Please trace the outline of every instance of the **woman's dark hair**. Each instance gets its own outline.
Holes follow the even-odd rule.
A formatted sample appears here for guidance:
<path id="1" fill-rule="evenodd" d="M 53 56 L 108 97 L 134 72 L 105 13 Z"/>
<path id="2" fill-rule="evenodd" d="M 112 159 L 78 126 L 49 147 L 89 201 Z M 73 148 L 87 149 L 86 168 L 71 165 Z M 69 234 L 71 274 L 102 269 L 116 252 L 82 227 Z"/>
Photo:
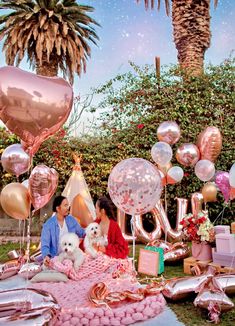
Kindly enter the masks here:
<path id="1" fill-rule="evenodd" d="M 113 202 L 111 200 L 104 196 L 105 197 L 100 197 L 97 201 L 98 207 L 105 210 L 106 214 L 109 218 L 109 219 L 116 220 L 115 212 L 115 208 Z"/>
<path id="2" fill-rule="evenodd" d="M 61 195 L 58 196 L 54 198 L 52 209 L 53 207 L 53 212 L 57 212 L 56 209 L 59 205 L 60 206 L 63 200 L 67 198 Z"/>

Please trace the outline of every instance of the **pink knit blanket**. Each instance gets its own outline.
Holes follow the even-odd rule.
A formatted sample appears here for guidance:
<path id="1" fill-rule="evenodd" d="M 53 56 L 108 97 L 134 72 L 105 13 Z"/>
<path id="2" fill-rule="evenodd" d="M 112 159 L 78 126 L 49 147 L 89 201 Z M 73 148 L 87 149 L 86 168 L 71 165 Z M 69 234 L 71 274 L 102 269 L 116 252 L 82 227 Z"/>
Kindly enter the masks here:
<path id="1" fill-rule="evenodd" d="M 59 318 L 55 325 L 57 326 L 82 325 L 100 326 L 109 325 L 128 325 L 154 317 L 162 311 L 165 305 L 165 298 L 160 294 L 149 296 L 139 302 L 130 302 L 126 301 L 116 306 L 108 307 L 101 306 L 99 307 L 92 305 L 88 298 L 88 293 L 92 286 L 99 282 L 104 282 L 107 286 L 110 292 L 121 292 L 126 290 L 133 291 L 137 290 L 140 286 L 132 272 L 130 261 L 126 260 L 112 259 L 103 255 L 95 259 L 87 259 L 78 273 L 72 272 L 71 266 L 67 262 L 63 267 L 58 265 L 56 261 L 54 267 L 59 266 L 60 272 L 64 268 L 64 271 L 74 280 L 70 280 L 66 283 L 34 283 L 33 286 L 38 289 L 43 289 L 53 294 L 62 308 Z M 94 266 L 88 271 L 88 266 Z M 97 265 L 95 262 L 97 259 Z"/>

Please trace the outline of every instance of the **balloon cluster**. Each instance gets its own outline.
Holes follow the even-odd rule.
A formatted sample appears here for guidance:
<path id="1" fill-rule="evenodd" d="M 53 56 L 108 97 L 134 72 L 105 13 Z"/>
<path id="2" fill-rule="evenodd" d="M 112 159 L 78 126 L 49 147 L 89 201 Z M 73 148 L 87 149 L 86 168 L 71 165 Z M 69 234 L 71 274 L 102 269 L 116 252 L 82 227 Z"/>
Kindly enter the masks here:
<path id="1" fill-rule="evenodd" d="M 32 165 L 32 156 L 36 153 L 42 142 L 58 131 L 66 120 L 72 108 L 73 96 L 73 92 L 71 87 L 64 79 L 55 77 L 51 78 L 36 75 L 14 67 L 9 66 L 0 68 L 0 118 L 5 123 L 9 130 L 17 135 L 21 140 L 21 144 L 14 144 L 7 147 L 3 152 L 1 158 L 1 162 L 4 170 L 18 177 L 29 170 Z M 0 199 L 3 210 L 10 216 L 16 219 L 25 219 L 29 216 L 31 203 L 36 211 L 44 206 L 50 199 L 56 190 L 58 182 L 58 174 L 55 170 L 44 165 L 38 165 L 32 171 L 30 175 L 29 180 L 25 180 L 22 184 L 18 182 L 11 183 L 3 188 Z"/>

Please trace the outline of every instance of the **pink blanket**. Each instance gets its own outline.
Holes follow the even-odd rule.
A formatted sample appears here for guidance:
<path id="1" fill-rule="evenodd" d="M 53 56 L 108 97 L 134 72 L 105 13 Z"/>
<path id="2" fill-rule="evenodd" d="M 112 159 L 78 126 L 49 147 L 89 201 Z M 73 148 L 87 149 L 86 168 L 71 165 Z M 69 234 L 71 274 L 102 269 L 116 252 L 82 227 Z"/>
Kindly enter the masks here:
<path id="1" fill-rule="evenodd" d="M 165 305 L 165 300 L 161 294 L 150 296 L 139 302 L 130 302 L 126 301 L 116 306 L 112 306 L 111 308 L 102 306 L 98 307 L 92 305 L 88 298 L 88 292 L 93 285 L 99 282 L 104 282 L 110 291 L 119 292 L 126 290 L 135 291 L 140 286 L 133 274 L 131 268 L 131 264 L 126 260 L 112 259 L 104 256 L 91 261 L 87 259 L 79 273 L 72 272 L 71 265 L 67 264 L 64 265 L 64 272 L 66 269 L 68 275 L 76 280 L 71 280 L 66 283 L 37 283 L 32 286 L 38 289 L 43 289 L 53 294 L 62 308 L 59 319 L 55 325 L 61 325 L 65 326 L 72 325 L 103 325 L 129 325 L 139 321 L 148 319 L 156 316 L 162 311 Z M 86 270 L 90 264 L 94 265 L 94 270 Z M 54 267 L 58 267 L 61 272 L 63 267 L 58 265 L 56 261 Z M 114 279 L 118 274 L 120 277 Z M 85 276 L 85 270 L 88 273 Z"/>

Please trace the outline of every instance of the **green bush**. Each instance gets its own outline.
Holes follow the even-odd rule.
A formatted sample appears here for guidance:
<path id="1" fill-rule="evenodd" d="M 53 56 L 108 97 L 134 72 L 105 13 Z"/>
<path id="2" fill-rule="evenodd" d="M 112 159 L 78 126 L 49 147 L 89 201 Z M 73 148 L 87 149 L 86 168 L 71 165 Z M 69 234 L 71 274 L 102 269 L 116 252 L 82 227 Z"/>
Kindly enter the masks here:
<path id="1" fill-rule="evenodd" d="M 153 144 L 157 142 L 157 128 L 161 122 L 168 120 L 176 121 L 180 126 L 182 134 L 179 142 L 173 146 L 174 153 L 181 144 L 188 142 L 195 143 L 198 135 L 206 126 L 217 126 L 221 131 L 223 138 L 223 145 L 221 153 L 216 162 L 216 170 L 228 171 L 235 160 L 235 131 L 234 126 L 235 122 L 234 99 L 234 59 L 230 59 L 217 66 L 207 66 L 204 76 L 194 77 L 183 82 L 179 70 L 175 67 L 166 67 L 162 73 L 160 80 L 156 79 L 155 70 L 148 66 L 141 68 L 131 64 L 133 71 L 117 76 L 95 91 L 104 99 L 96 107 L 92 107 L 91 111 L 101 111 L 100 116 L 96 129 L 96 135 L 78 139 L 70 137 L 61 131 L 43 143 L 34 158 L 33 165 L 43 163 L 56 169 L 60 173 L 59 189 L 63 189 L 71 173 L 72 161 L 71 151 L 75 150 L 82 155 L 82 168 L 92 196 L 96 197 L 107 192 L 107 182 L 111 169 L 121 160 L 131 157 L 140 157 L 152 161 L 150 151 Z M 181 183 L 167 187 L 168 215 L 171 220 L 175 220 L 176 214 L 176 203 L 174 199 L 178 197 L 190 198 L 192 193 L 200 191 L 204 184 L 195 176 L 193 168 L 184 168 L 185 176 Z M 235 201 L 225 204 L 222 194 L 219 193 L 217 202 L 208 204 L 210 217 L 213 221 L 221 213 L 218 223 L 226 224 L 234 220 L 235 210 Z M 15 136 L 1 129 L 1 136 L 0 151 L 17 140 Z M 15 179 L 2 171 L 2 186 Z M 178 165 L 174 155 L 172 163 Z M 20 180 L 28 178 L 20 175 Z"/>

